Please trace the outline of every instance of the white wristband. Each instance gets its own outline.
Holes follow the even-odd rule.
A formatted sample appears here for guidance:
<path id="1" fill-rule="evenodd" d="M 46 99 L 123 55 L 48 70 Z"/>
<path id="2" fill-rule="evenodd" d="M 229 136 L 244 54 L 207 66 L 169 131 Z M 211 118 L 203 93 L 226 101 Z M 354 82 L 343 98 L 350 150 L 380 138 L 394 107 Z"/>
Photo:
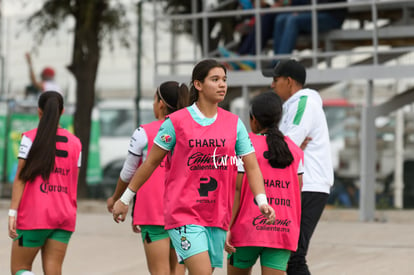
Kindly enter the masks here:
<path id="1" fill-rule="evenodd" d="M 257 203 L 257 204 L 260 208 L 261 205 L 265 205 L 266 204 L 267 206 L 268 202 L 267 199 L 266 194 L 261 193 L 261 194 L 256 195 L 255 199 Z"/>
<path id="2" fill-rule="evenodd" d="M 8 214 L 9 217 L 17 217 L 17 210 L 11 209 L 9 209 Z"/>
<path id="3" fill-rule="evenodd" d="M 127 188 L 123 194 L 120 199 L 120 201 L 126 205 L 129 205 L 130 201 L 132 200 L 136 193 L 131 190 L 130 188 Z"/>

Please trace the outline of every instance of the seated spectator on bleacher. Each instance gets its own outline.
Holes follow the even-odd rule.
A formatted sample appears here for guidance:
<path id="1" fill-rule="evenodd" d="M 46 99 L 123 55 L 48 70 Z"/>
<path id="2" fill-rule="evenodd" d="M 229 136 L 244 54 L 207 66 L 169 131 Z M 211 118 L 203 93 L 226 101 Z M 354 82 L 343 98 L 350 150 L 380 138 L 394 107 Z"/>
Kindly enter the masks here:
<path id="1" fill-rule="evenodd" d="M 272 38 L 273 34 L 274 21 L 278 14 L 282 13 L 266 13 L 261 16 L 261 50 L 266 46 L 268 40 Z M 254 26 L 249 33 L 243 37 L 238 50 L 238 54 L 243 55 L 256 55 L 256 30 Z M 308 4 L 308 0 L 275 0 L 273 4 L 268 7 L 275 7 L 290 6 Z"/>
<path id="2" fill-rule="evenodd" d="M 231 57 L 241 55 L 256 55 L 256 41 L 255 16 L 254 16 L 244 23 L 244 27 L 236 27 L 236 29 L 242 36 L 237 52 L 233 52 L 224 47 L 218 47 L 219 53 L 224 57 Z M 265 48 L 269 39 L 271 39 L 273 35 L 273 29 L 275 18 L 282 13 L 279 12 L 275 12 L 273 13 L 266 13 L 260 16 L 261 26 L 261 49 Z M 290 6 L 297 5 L 305 5 L 309 4 L 309 0 L 274 0 L 272 4 L 267 1 L 262 0 L 260 3 L 262 8 Z M 256 63 L 254 61 L 247 60 L 243 61 L 230 61 L 225 64 L 232 70 L 252 70 L 256 67 Z M 239 3 L 242 9 L 252 9 L 254 6 L 254 1 L 246 0 L 239 0 Z M 247 27 L 249 31 L 245 31 Z"/>
<path id="3" fill-rule="evenodd" d="M 275 54 L 290 54 L 295 48 L 299 34 L 311 35 L 312 31 L 312 10 L 299 12 L 284 12 L 266 13 L 261 16 L 261 48 L 266 47 L 268 41 L 273 35 L 273 50 Z M 347 13 L 347 8 L 326 9 L 317 10 L 317 18 L 318 32 L 322 33 L 341 28 Z M 219 53 L 224 57 L 231 57 L 241 55 L 253 55 L 257 54 L 256 49 L 256 30 L 254 26 L 248 34 L 243 37 L 239 46 L 237 52 L 232 52 L 224 47 L 218 47 Z M 227 62 L 230 66 L 229 69 L 242 70 L 253 70 L 256 66 L 254 61 L 245 60 L 241 61 Z M 311 5 L 312 0 L 275 0 L 273 6 L 300 5 Z M 317 0 L 318 4 L 334 3 L 339 2 L 345 2 L 348 0 Z"/>
<path id="4" fill-rule="evenodd" d="M 277 16 L 274 22 L 273 49 L 275 54 L 290 54 L 295 48 L 299 34 L 312 34 L 312 11 L 304 11 L 302 12 L 284 13 Z M 336 9 L 322 10 L 317 10 L 317 20 L 318 32 L 322 33 L 341 28 L 347 13 L 347 9 L 345 8 Z M 341 2 L 346 2 L 346 0 L 317 0 L 318 4 L 334 3 Z M 309 6 L 312 2 L 311 0 L 307 0 Z"/>

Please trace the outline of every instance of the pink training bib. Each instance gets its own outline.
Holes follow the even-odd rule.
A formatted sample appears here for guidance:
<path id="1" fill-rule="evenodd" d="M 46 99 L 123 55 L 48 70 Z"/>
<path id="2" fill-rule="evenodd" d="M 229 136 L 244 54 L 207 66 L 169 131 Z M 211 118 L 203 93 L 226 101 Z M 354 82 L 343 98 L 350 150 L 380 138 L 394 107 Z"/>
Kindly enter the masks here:
<path id="1" fill-rule="evenodd" d="M 195 121 L 187 109 L 180 110 L 172 114 L 170 118 L 175 130 L 176 142 L 173 153 L 168 161 L 169 168 L 167 173 L 166 190 L 164 198 L 166 229 L 169 229 L 190 224 L 217 227 L 227 230 L 231 217 L 231 211 L 234 197 L 236 170 L 235 145 L 236 145 L 238 116 L 219 108 L 215 122 L 207 126 L 202 126 Z"/>
<path id="2" fill-rule="evenodd" d="M 274 208 L 276 215 L 276 221 L 274 225 L 266 225 L 265 220 L 255 202 L 254 197 L 250 189 L 246 176 L 244 176 L 241 191 L 240 206 L 234 223 L 231 228 L 231 243 L 235 246 L 255 246 L 287 249 L 296 252 L 299 235 L 301 208 L 301 192 L 298 179 L 298 168 L 300 161 L 303 161 L 303 151 L 298 147 L 287 137 L 284 137 L 294 158 L 293 164 L 283 169 L 272 168 L 267 160 L 263 155 L 268 149 L 265 136 L 261 136 L 251 133 L 250 137 L 256 152 L 256 154 L 263 176 L 266 193 L 269 204 Z"/>
<path id="3" fill-rule="evenodd" d="M 62 229 L 74 232 L 76 221 L 77 199 L 78 167 L 78 162 L 81 151 L 81 144 L 78 138 L 64 129 L 58 128 L 57 135 L 55 165 L 54 171 L 52 172 L 48 181 L 44 181 L 40 175 L 32 182 L 26 182 L 22 198 L 18 209 L 17 228 L 22 230 L 43 229 Z M 29 139 L 33 141 L 37 132 L 37 128 L 24 133 Z"/>
<path id="4" fill-rule="evenodd" d="M 135 207 L 134 208 L 133 223 L 136 225 L 164 225 L 164 202 L 163 204 L 165 185 L 165 158 L 145 183 L 139 190 L 136 195 Z M 142 125 L 147 135 L 148 141 L 148 148 L 147 152 L 149 153 L 153 145 L 153 141 L 163 121 L 155 121 L 148 124 Z"/>

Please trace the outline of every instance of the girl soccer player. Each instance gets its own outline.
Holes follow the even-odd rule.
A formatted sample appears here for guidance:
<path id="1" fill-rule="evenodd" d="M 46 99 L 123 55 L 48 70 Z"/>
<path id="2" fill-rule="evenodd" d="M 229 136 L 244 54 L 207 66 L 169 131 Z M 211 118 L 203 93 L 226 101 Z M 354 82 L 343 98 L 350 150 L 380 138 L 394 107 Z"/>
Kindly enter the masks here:
<path id="1" fill-rule="evenodd" d="M 12 195 L 9 213 L 9 235 L 13 240 L 11 255 L 11 271 L 13 275 L 31 274 L 32 264 L 37 254 L 41 249 L 42 255 L 42 265 L 45 274 L 61 274 L 62 266 L 69 240 L 75 228 L 77 205 L 77 192 L 78 172 L 81 161 L 81 144 L 78 138 L 66 130 L 59 127 L 59 120 L 63 110 L 63 98 L 58 92 L 48 91 L 41 94 L 38 100 L 38 114 L 40 119 L 38 127 L 27 132 L 23 133 L 18 158 L 19 158 L 17 171 L 13 184 Z"/>
<path id="2" fill-rule="evenodd" d="M 170 246 L 170 239 L 167 232 L 164 228 L 165 223 L 162 204 L 163 203 L 165 172 L 165 160 L 163 160 L 148 180 L 148 182 L 137 192 L 133 214 L 133 231 L 137 233 L 141 232 L 143 242 L 146 255 L 148 268 L 151 274 L 184 274 L 185 270 L 184 265 L 178 263 L 174 248 Z M 114 194 L 107 201 L 108 210 L 112 213 L 113 205 L 120 197 L 127 187 L 134 173 L 141 163 L 145 148 L 149 152 L 153 145 L 153 140 L 164 120 L 167 115 L 189 105 L 189 91 L 187 86 L 174 81 L 169 81 L 163 83 L 158 87 L 154 96 L 154 101 L 153 108 L 155 117 L 159 120 L 141 126 L 135 130 L 129 144 L 128 154 L 120 174 Z"/>
<path id="3" fill-rule="evenodd" d="M 253 266 L 260 256 L 262 275 L 284 275 L 290 255 L 290 251 L 296 251 L 299 237 L 301 206 L 300 198 L 303 172 L 303 151 L 292 141 L 281 133 L 278 127 L 282 114 L 282 102 L 278 95 L 273 92 L 268 92 L 259 95 L 253 99 L 250 111 L 250 125 L 253 132 L 250 135 L 264 179 L 266 191 L 269 203 L 275 210 L 277 217 L 275 224 L 267 225 L 262 222 L 263 217 L 256 207 L 253 195 L 248 188 L 248 180 L 243 173 L 239 173 L 236 185 L 236 193 L 231 227 L 226 240 L 225 250 L 229 252 L 227 269 L 229 275 L 244 274 L 250 274 Z"/>
<path id="4" fill-rule="evenodd" d="M 168 153 L 167 170 L 164 198 L 165 227 L 172 241 L 180 260 L 184 262 L 190 274 L 211 274 L 215 267 L 222 267 L 224 243 L 231 216 L 231 210 L 234 196 L 237 159 L 236 155 L 241 157 L 250 182 L 250 186 L 260 209 L 269 224 L 274 221 L 274 210 L 268 205 L 262 177 L 253 148 L 244 125 L 237 116 L 218 107 L 218 103 L 224 99 L 227 91 L 227 83 L 226 68 L 215 60 L 208 59 L 200 62 L 194 67 L 190 89 L 193 104 L 170 115 L 160 128 L 148 157 L 136 172 L 127 188 L 119 200 L 114 204 L 113 215 L 115 222 L 123 221 L 128 210 L 128 205 L 135 193 L 145 182 L 159 164 Z"/>

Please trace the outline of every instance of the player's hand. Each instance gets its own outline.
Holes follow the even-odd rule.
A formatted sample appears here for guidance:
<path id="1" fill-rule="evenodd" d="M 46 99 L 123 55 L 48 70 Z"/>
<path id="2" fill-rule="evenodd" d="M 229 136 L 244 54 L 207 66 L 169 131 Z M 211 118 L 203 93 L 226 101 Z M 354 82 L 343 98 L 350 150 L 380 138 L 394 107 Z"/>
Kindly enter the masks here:
<path id="1" fill-rule="evenodd" d="M 108 212 L 112 213 L 115 202 L 112 196 L 108 198 L 106 202 L 107 204 L 107 208 Z"/>
<path id="2" fill-rule="evenodd" d="M 234 253 L 236 252 L 236 248 L 232 245 L 230 241 L 231 239 L 231 235 L 230 231 L 228 231 L 226 236 L 225 245 L 225 251 L 229 253 Z"/>
<path id="3" fill-rule="evenodd" d="M 113 208 L 112 211 L 114 221 L 117 223 L 125 221 L 126 215 L 128 212 L 128 205 L 126 205 L 122 202 L 119 200 L 118 199 L 115 203 Z"/>
<path id="4" fill-rule="evenodd" d="M 273 224 L 275 221 L 275 212 L 273 208 L 269 205 L 268 204 L 264 204 L 260 206 L 260 210 L 263 215 L 267 218 L 266 224 Z"/>
<path id="5" fill-rule="evenodd" d="M 18 235 L 16 231 L 16 217 L 12 216 L 9 216 L 8 226 L 9 236 L 9 237 L 13 239 L 18 237 Z"/>
<path id="6" fill-rule="evenodd" d="M 141 233 L 141 229 L 139 225 L 134 225 L 132 222 L 132 229 L 134 233 Z"/>

